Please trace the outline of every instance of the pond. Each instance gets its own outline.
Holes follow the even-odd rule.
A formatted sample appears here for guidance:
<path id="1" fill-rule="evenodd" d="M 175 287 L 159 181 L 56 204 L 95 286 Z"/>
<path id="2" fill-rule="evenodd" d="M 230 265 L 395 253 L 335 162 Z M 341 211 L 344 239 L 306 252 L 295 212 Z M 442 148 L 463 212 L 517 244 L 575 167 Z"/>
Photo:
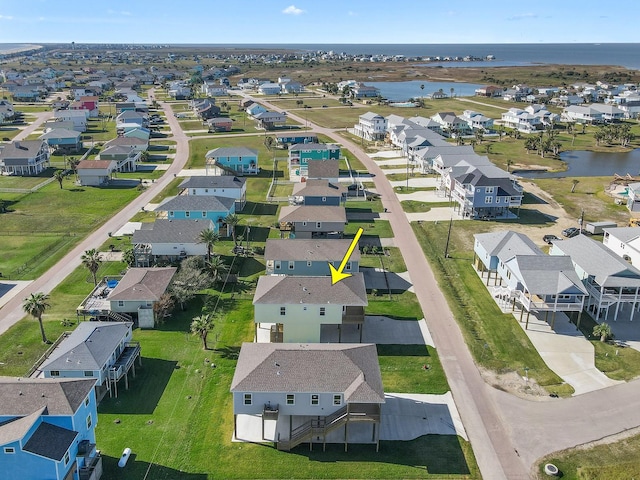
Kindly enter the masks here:
<path id="1" fill-rule="evenodd" d="M 453 87 L 455 96 L 475 96 L 475 90 L 486 85 L 457 82 L 434 82 L 415 80 L 414 81 L 394 82 L 372 82 L 366 81 L 365 84 L 379 88 L 381 96 L 393 102 L 404 102 L 412 98 L 424 97 L 430 94 L 437 92 L 441 89 L 449 98 Z M 420 87 L 424 84 L 424 90 Z"/>
<path id="2" fill-rule="evenodd" d="M 634 176 L 640 175 L 640 149 L 635 149 L 628 152 L 620 153 L 609 153 L 585 151 L 568 151 L 560 154 L 560 159 L 567 164 L 568 170 L 561 172 L 515 172 L 516 175 L 528 178 L 553 178 L 576 177 L 603 176 L 612 176 L 616 173 L 623 176 L 627 174 Z"/>

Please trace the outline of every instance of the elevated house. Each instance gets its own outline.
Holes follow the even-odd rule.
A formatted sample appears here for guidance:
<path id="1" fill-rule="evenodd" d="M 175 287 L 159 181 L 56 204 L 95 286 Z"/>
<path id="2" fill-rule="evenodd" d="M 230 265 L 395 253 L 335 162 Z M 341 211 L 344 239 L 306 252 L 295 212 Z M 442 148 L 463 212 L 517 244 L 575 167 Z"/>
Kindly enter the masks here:
<path id="1" fill-rule="evenodd" d="M 623 259 L 633 265 L 640 265 L 640 227 L 619 227 L 615 228 L 604 228 L 603 245 Z"/>
<path id="2" fill-rule="evenodd" d="M 455 184 L 451 194 L 452 199 L 457 203 L 457 211 L 465 217 L 486 219 L 499 218 L 513 218 L 512 208 L 521 206 L 524 191 L 516 180 L 507 174 L 500 173 L 496 175 L 488 172 L 482 167 L 472 167 L 468 172 L 455 177 Z"/>
<path id="3" fill-rule="evenodd" d="M 268 421 L 276 421 L 276 441 L 278 449 L 287 451 L 302 443 L 330 443 L 343 443 L 346 449 L 350 443 L 355 443 L 354 434 L 364 428 L 372 432 L 367 437 L 378 448 L 380 432 L 380 409 L 385 400 L 376 347 L 372 344 L 301 344 L 243 343 L 230 389 L 233 396 L 234 426 L 235 438 L 242 439 L 245 433 L 240 431 L 238 417 L 259 415 L 263 426 Z"/>
<path id="4" fill-rule="evenodd" d="M 159 212 L 158 218 L 177 220 L 189 219 L 194 220 L 210 220 L 213 224 L 214 231 L 224 236 L 229 236 L 229 229 L 221 230 L 224 225 L 224 220 L 227 216 L 236 212 L 235 208 L 236 204 L 235 199 L 226 197 L 222 197 L 203 195 L 180 195 L 168 199 L 155 208 L 155 212 Z"/>
<path id="5" fill-rule="evenodd" d="M 245 147 L 220 147 L 209 151 L 205 156 L 205 164 L 207 176 L 210 171 L 215 175 L 255 175 L 259 173 L 258 160 L 258 151 Z"/>
<path id="6" fill-rule="evenodd" d="M 38 139 L 45 140 L 50 149 L 54 151 L 71 152 L 78 153 L 82 147 L 81 133 L 73 130 L 55 128 L 39 136 Z"/>
<path id="7" fill-rule="evenodd" d="M 302 205 L 300 206 L 285 206 L 280 208 L 279 225 L 282 239 L 286 237 L 293 239 L 328 238 L 342 238 L 343 233 L 347 222 L 345 208 L 340 206 L 312 206 Z"/>
<path id="8" fill-rule="evenodd" d="M 116 129 L 120 129 L 122 125 L 130 125 L 134 124 L 139 127 L 143 127 L 147 128 L 149 126 L 148 115 L 135 111 L 129 110 L 125 110 L 116 116 Z"/>
<path id="9" fill-rule="evenodd" d="M 335 268 L 339 267 L 352 240 L 346 239 L 319 239 L 297 240 L 293 242 L 287 239 L 267 239 L 264 254 L 267 275 L 321 276 L 330 276 L 329 263 L 333 264 Z M 360 252 L 357 247 L 350 256 L 343 271 L 347 273 L 359 273 Z"/>
<path id="10" fill-rule="evenodd" d="M 360 82 L 356 82 L 351 88 L 351 94 L 352 98 L 358 99 L 367 98 L 375 98 L 380 96 L 380 91 L 377 87 L 366 85 Z"/>
<path id="11" fill-rule="evenodd" d="M 527 326 L 530 313 L 545 312 L 545 320 L 552 311 L 552 329 L 556 312 L 563 311 L 582 312 L 588 292 L 574 271 L 570 256 L 547 256 L 525 235 L 511 231 L 497 231 L 474 235 L 474 267 L 482 279 L 486 279 L 486 283 L 497 302 L 503 302 L 506 308 L 510 303 L 513 311 L 517 305 L 521 308 L 520 317 L 521 322 L 526 310 Z"/>
<path id="12" fill-rule="evenodd" d="M 493 128 L 494 121 L 493 119 L 473 110 L 465 110 L 460 118 L 466 122 L 471 130 L 475 131 L 476 130 L 487 132 L 491 131 Z"/>
<path id="13" fill-rule="evenodd" d="M 76 101 L 72 103 L 69 107 L 72 110 L 81 110 L 86 112 L 88 118 L 97 118 L 99 115 L 99 97 L 96 95 L 84 95 L 79 97 Z"/>
<path id="14" fill-rule="evenodd" d="M 562 241 L 554 241 L 549 252 L 550 255 L 569 255 L 579 278 L 581 279 L 589 294 L 587 309 L 597 321 L 608 321 L 613 306 L 613 318 L 615 322 L 622 311 L 632 320 L 640 298 L 640 271 L 601 243 L 590 239 L 582 234 Z"/>
<path id="15" fill-rule="evenodd" d="M 158 262 L 174 262 L 179 261 L 189 256 L 207 256 L 207 246 L 199 240 L 202 231 L 215 228 L 210 220 L 178 220 L 158 219 L 151 223 L 142 223 L 142 228 L 134 231 L 131 242 L 134 246 L 135 266 L 140 267 L 149 267 Z"/>
<path id="16" fill-rule="evenodd" d="M 522 109 L 516 108 L 511 108 L 506 112 L 502 113 L 501 118 L 503 125 L 509 128 L 512 128 L 524 133 L 531 133 L 543 129 L 544 125 L 541 117 Z"/>
<path id="17" fill-rule="evenodd" d="M 286 114 L 278 112 L 270 111 L 263 112 L 253 115 L 257 122 L 257 127 L 267 130 L 272 130 L 278 127 L 286 124 L 287 118 Z"/>
<path id="18" fill-rule="evenodd" d="M 318 143 L 318 139 L 317 134 L 308 132 L 293 132 L 291 133 L 277 133 L 275 139 L 276 145 L 280 148 L 287 148 L 292 145 L 298 144 L 311 143 Z"/>
<path id="19" fill-rule="evenodd" d="M 248 105 L 245 109 L 248 115 L 254 118 L 258 115 L 262 113 L 267 112 L 267 109 L 263 106 L 257 103 L 253 102 L 252 103 Z"/>
<path id="20" fill-rule="evenodd" d="M 100 186 L 107 185 L 111 179 L 114 171 L 116 171 L 118 162 L 115 160 L 81 160 L 76 167 L 77 177 L 77 183 L 82 186 Z"/>
<path id="21" fill-rule="evenodd" d="M 292 195 L 289 200 L 290 205 L 317 205 L 338 206 L 345 204 L 347 196 L 347 189 L 338 183 L 332 183 L 326 180 L 318 179 L 310 179 L 303 182 L 294 184 Z"/>
<path id="22" fill-rule="evenodd" d="M 215 104 L 215 100 L 207 98 L 205 99 L 191 100 L 191 106 L 194 112 L 200 119 L 205 120 L 213 118 L 219 116 L 221 109 Z"/>
<path id="23" fill-rule="evenodd" d="M 126 273 L 109 293 L 106 299 L 109 305 L 109 311 L 118 314 L 125 313 L 136 319 L 140 328 L 153 328 L 155 324 L 154 304 L 166 293 L 177 270 L 175 267 L 153 267 L 151 268 L 129 268 Z"/>
<path id="24" fill-rule="evenodd" d="M 140 343 L 132 341 L 132 322 L 104 321 L 93 321 L 91 322 L 82 322 L 56 346 L 38 368 L 45 378 L 91 378 L 95 379 L 96 396 L 99 401 L 107 392 L 112 396 L 117 396 L 117 383 L 124 378 L 127 390 L 129 386 L 129 371 L 135 376 L 135 359 L 140 363 Z"/>
<path id="25" fill-rule="evenodd" d="M 32 176 L 40 174 L 43 170 L 49 166 L 50 153 L 48 143 L 44 140 L 28 140 L 14 141 L 8 144 L 0 144 L 0 173 L 11 175 L 28 176 Z"/>
<path id="26" fill-rule="evenodd" d="M 358 123 L 354 125 L 353 131 L 354 135 L 370 141 L 378 140 L 382 140 L 386 137 L 387 119 L 381 115 L 372 112 L 368 112 L 359 116 Z"/>
<path id="27" fill-rule="evenodd" d="M 490 97 L 498 97 L 502 96 L 503 88 L 496 86 L 485 86 L 475 90 L 475 95 L 479 96 Z"/>
<path id="28" fill-rule="evenodd" d="M 431 119 L 439 124 L 443 133 L 444 134 L 449 137 L 454 138 L 472 133 L 472 131 L 467 122 L 463 119 L 459 117 L 453 112 L 440 112 L 431 117 Z"/>
<path id="29" fill-rule="evenodd" d="M 288 165 L 290 170 L 297 170 L 298 175 L 305 178 L 308 174 L 308 164 L 313 161 L 333 159 L 340 159 L 341 153 L 340 146 L 334 144 L 312 143 L 295 144 L 289 147 L 288 160 Z"/>
<path id="30" fill-rule="evenodd" d="M 246 203 L 246 179 L 242 177 L 232 176 L 193 176 L 185 179 L 179 186 L 180 195 L 200 195 L 232 198 L 236 201 L 235 211 L 238 212 L 242 211 Z"/>
<path id="31" fill-rule="evenodd" d="M 442 176 L 446 169 L 463 159 L 468 158 L 477 157 L 471 145 L 457 145 L 445 142 L 445 145 L 434 145 L 424 146 L 414 149 L 409 160 L 416 164 L 423 173 L 437 173 Z"/>
<path id="32" fill-rule="evenodd" d="M 127 147 L 137 152 L 143 152 L 147 150 L 149 145 L 148 139 L 146 140 L 142 138 L 119 136 L 105 143 L 103 147 L 105 149 L 109 148 L 114 146 Z"/>
<path id="33" fill-rule="evenodd" d="M 84 110 L 58 110 L 53 113 L 53 118 L 58 121 L 68 121 L 73 123 L 73 130 L 77 131 L 82 133 L 86 131 L 87 127 L 87 115 Z"/>
<path id="34" fill-rule="evenodd" d="M 100 480 L 103 471 L 102 458 L 96 447 L 95 429 L 98 423 L 97 406 L 94 387 L 96 379 L 57 379 L 0 377 L 0 449 L 0 471 L 4 480 L 40 480 L 45 479 L 68 480 Z"/>
<path id="35" fill-rule="evenodd" d="M 112 145 L 101 150 L 97 158 L 100 160 L 116 160 L 116 171 L 121 172 L 135 172 L 137 169 L 137 164 L 141 157 L 142 153 L 133 148 L 133 147 L 121 145 Z"/>
<path id="36" fill-rule="evenodd" d="M 232 131 L 233 127 L 233 119 L 228 117 L 213 117 L 215 118 L 210 118 L 205 121 L 208 127 L 209 132 L 228 132 Z"/>

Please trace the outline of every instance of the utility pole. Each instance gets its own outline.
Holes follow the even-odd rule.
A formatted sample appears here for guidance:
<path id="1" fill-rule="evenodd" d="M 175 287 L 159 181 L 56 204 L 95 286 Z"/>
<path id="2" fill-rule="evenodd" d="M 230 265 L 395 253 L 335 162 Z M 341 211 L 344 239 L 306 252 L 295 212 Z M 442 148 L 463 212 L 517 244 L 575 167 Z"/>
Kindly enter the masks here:
<path id="1" fill-rule="evenodd" d="M 448 232 L 445 249 L 444 255 L 445 259 L 448 258 L 448 252 L 450 241 L 450 237 L 452 228 L 453 218 L 451 217 L 449 225 Z"/>

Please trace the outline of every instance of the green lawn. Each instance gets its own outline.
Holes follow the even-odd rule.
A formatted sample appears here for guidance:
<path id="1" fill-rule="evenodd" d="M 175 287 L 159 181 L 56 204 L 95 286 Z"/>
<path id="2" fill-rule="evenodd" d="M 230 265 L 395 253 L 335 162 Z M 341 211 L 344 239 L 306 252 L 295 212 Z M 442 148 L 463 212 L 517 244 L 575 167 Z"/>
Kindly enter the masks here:
<path id="1" fill-rule="evenodd" d="M 95 229 L 137 196 L 140 192 L 134 187 L 123 188 L 115 187 L 80 187 L 73 184 L 68 176 L 61 190 L 57 182 L 53 182 L 34 193 L 11 197 L 7 194 L 2 194 L 2 199 L 9 199 L 8 212 L 2 214 L 2 230 L 0 234 L 0 270 L 6 278 L 21 279 L 35 278 L 53 265 L 74 245 L 87 234 Z"/>
<path id="2" fill-rule="evenodd" d="M 412 200 L 406 200 L 401 202 L 401 205 L 404 211 L 409 213 L 424 212 L 428 212 L 432 208 L 444 207 L 448 207 L 452 206 L 452 203 L 447 201 L 439 202 L 424 202 Z"/>
<path id="3" fill-rule="evenodd" d="M 347 224 L 344 232 L 346 237 L 349 238 L 355 234 L 359 228 L 363 228 L 364 232 L 362 237 L 363 241 L 368 237 L 389 238 L 393 238 L 393 233 L 390 224 L 387 220 L 363 221 L 352 220 Z"/>
<path id="4" fill-rule="evenodd" d="M 640 459 L 638 455 L 640 448 L 640 435 L 635 435 L 615 442 L 599 445 L 588 448 L 579 447 L 550 455 L 541 460 L 538 464 L 538 470 L 540 478 L 544 477 L 544 465 L 549 462 L 557 466 L 560 471 L 562 480 L 632 480 L 640 475 Z"/>
<path id="5" fill-rule="evenodd" d="M 381 268 L 381 261 L 385 269 L 392 272 L 403 272 L 407 271 L 407 268 L 400 251 L 397 247 L 384 247 L 385 255 L 375 254 L 361 254 L 360 266 L 362 267 Z"/>

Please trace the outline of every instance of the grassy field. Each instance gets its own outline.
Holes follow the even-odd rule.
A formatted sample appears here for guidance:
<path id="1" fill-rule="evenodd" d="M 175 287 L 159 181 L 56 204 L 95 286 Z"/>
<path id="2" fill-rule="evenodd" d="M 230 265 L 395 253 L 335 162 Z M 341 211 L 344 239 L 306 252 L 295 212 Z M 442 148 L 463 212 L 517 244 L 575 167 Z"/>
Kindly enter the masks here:
<path id="1" fill-rule="evenodd" d="M 409 213 L 424 212 L 428 212 L 432 208 L 445 207 L 449 207 L 453 204 L 447 201 L 443 202 L 423 202 L 412 200 L 406 200 L 401 202 L 402 207 L 405 212 Z"/>
<path id="2" fill-rule="evenodd" d="M 385 255 L 377 254 L 361 254 L 360 267 L 382 268 L 383 265 L 387 271 L 398 272 L 403 272 L 407 271 L 407 268 L 401 253 L 399 249 L 395 247 L 384 247 Z"/>
<path id="3" fill-rule="evenodd" d="M 640 448 L 640 435 L 636 435 L 611 443 L 602 444 L 586 448 L 578 447 L 549 455 L 539 462 L 538 466 L 539 478 L 549 478 L 544 475 L 544 464 L 553 463 L 560 471 L 562 480 L 632 480 L 640 477 L 640 459 L 638 455 Z"/>
<path id="4" fill-rule="evenodd" d="M 70 180 L 65 180 L 61 190 L 57 182 L 53 182 L 34 193 L 13 196 L 2 194 L 3 199 L 9 198 L 7 213 L 1 214 L 3 228 L 0 234 L 0 270 L 5 277 L 15 279 L 28 279 L 35 278 L 58 261 L 70 247 L 107 220 L 114 213 L 122 208 L 140 193 L 135 187 L 120 188 L 116 187 L 78 187 Z"/>

